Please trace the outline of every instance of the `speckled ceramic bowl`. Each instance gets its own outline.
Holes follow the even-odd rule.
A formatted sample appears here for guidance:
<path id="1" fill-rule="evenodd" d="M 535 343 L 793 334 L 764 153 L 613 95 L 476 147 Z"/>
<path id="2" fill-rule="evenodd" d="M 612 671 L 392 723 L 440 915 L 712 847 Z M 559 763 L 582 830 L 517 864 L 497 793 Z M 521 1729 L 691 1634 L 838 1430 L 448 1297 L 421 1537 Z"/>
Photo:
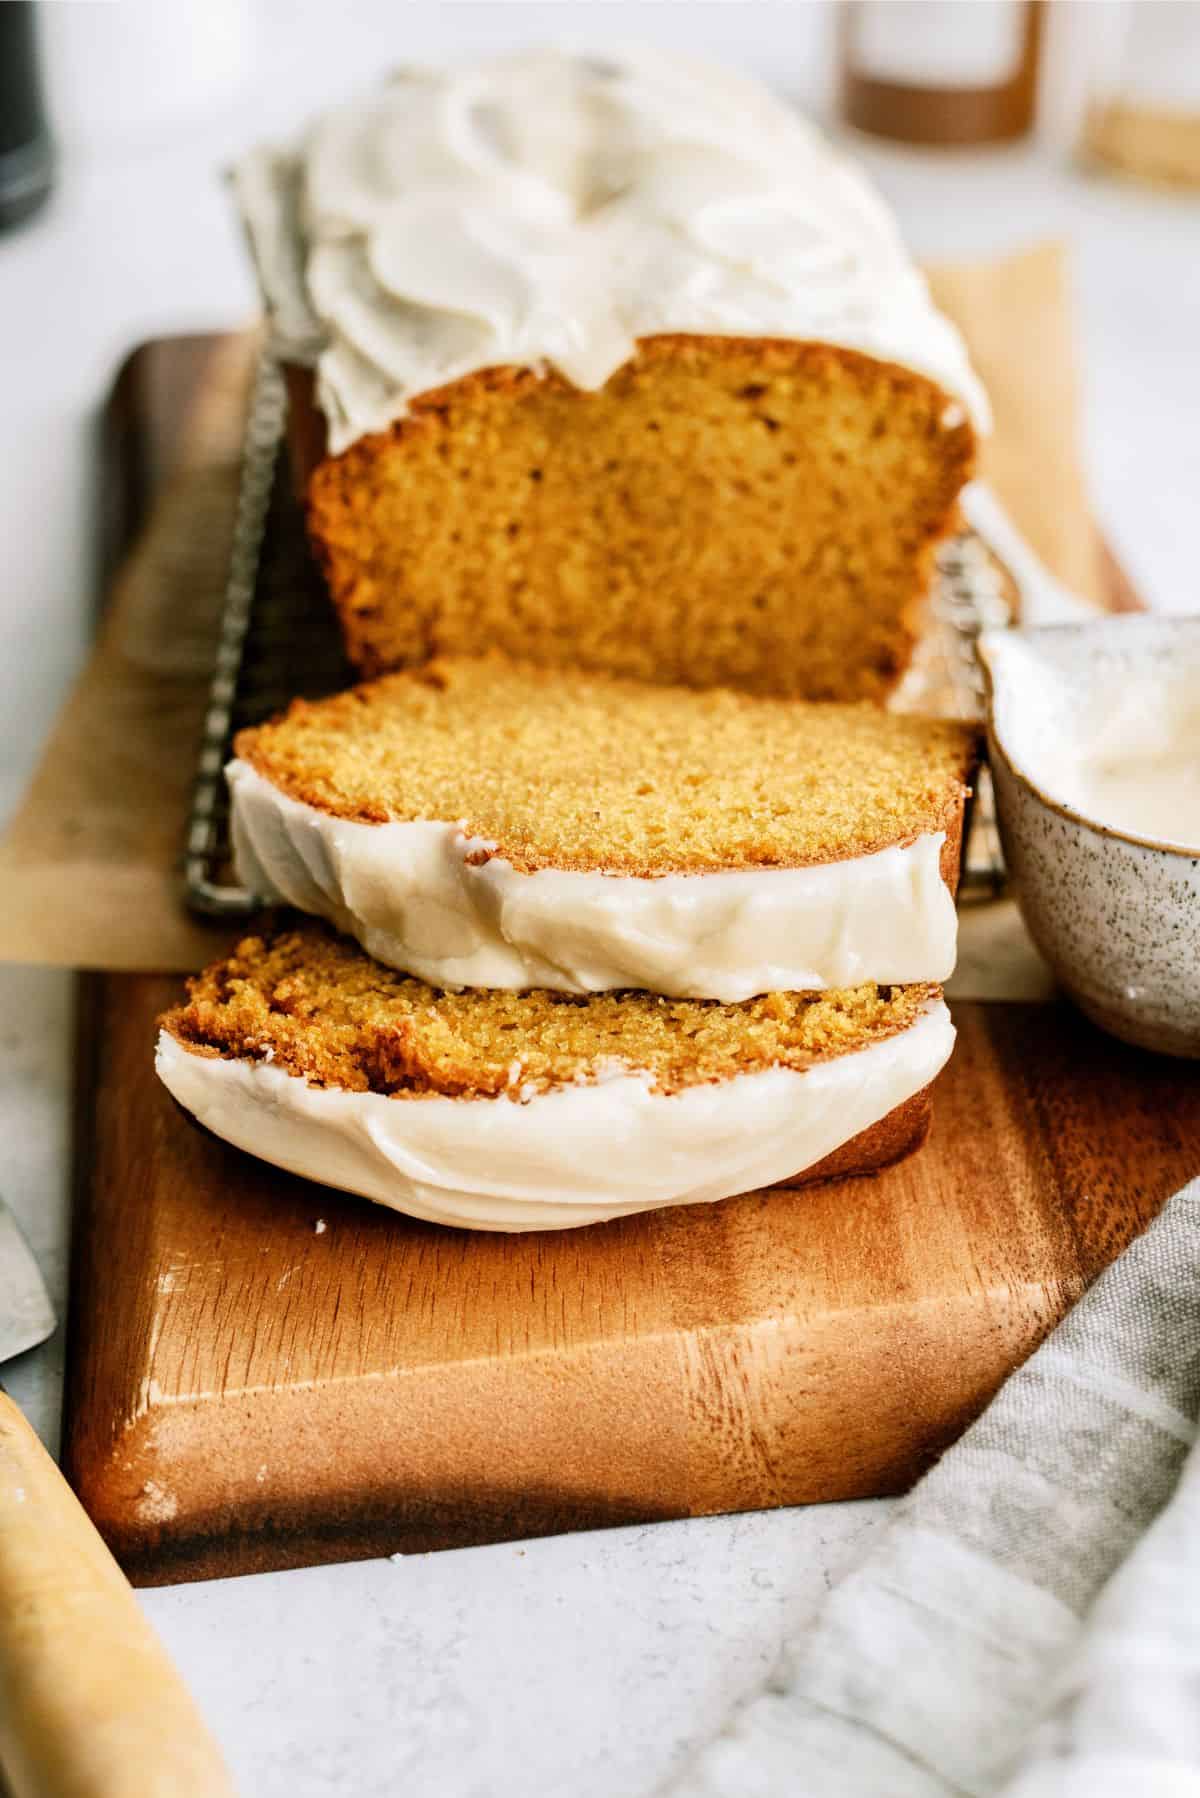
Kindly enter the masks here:
<path id="1" fill-rule="evenodd" d="M 1133 616 L 1031 630 L 987 633 L 979 645 L 989 689 L 988 720 L 989 754 L 1003 844 L 1027 927 L 1068 993 L 1098 1025 L 1131 1043 L 1174 1055 L 1200 1058 L 1200 843 L 1127 828 L 1141 820 L 1125 815 L 1119 828 L 1086 813 L 1069 772 L 1071 757 L 1103 734 L 1108 746 L 1138 739 L 1143 728 L 1180 742 L 1200 729 L 1200 619 Z M 1196 824 L 1181 813 L 1179 828 L 1191 838 Z"/>

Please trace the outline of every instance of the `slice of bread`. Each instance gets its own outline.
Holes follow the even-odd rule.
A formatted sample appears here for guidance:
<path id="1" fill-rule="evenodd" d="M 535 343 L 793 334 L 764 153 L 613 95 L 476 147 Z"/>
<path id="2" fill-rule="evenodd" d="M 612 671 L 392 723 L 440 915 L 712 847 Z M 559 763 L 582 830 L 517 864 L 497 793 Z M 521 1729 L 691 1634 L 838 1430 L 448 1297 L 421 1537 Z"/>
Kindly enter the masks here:
<path id="1" fill-rule="evenodd" d="M 424 819 L 454 820 L 522 872 L 551 868 L 639 876 L 805 866 L 866 855 L 933 830 L 947 834 L 946 877 L 954 882 L 954 839 L 977 746 L 972 727 L 886 713 L 875 707 L 760 700 L 728 691 L 693 692 L 486 657 L 441 660 L 317 702 L 296 700 L 281 718 L 238 734 L 235 753 L 286 794 L 339 818 L 370 823 Z"/>
<path id="2" fill-rule="evenodd" d="M 193 1050 L 261 1059 L 316 1086 L 408 1098 L 434 1096 L 523 1099 L 559 1087 L 605 1080 L 617 1068 L 646 1072 L 655 1091 L 667 1094 L 775 1066 L 800 1071 L 907 1030 L 939 995 L 935 986 L 882 988 L 872 985 L 829 993 L 771 993 L 736 1006 L 628 992 L 577 997 L 548 992 L 444 991 L 380 966 L 347 939 L 318 923 L 284 919 L 277 933 L 244 939 L 230 958 L 213 966 L 189 982 L 189 1002 L 166 1016 L 164 1027 Z"/>
<path id="3" fill-rule="evenodd" d="M 189 983 L 189 999 L 162 1019 L 158 1069 L 174 1094 L 215 1132 L 273 1162 L 419 1215 L 481 1227 L 526 1228 L 596 1220 L 658 1205 L 717 1198 L 806 1175 L 865 1171 L 916 1146 L 928 1123 L 924 1091 L 949 1054 L 954 1032 L 937 987 L 864 987 L 827 994 L 775 993 L 734 1006 L 629 993 L 573 997 L 546 992 L 443 991 L 384 968 L 323 925 L 284 918 Z"/>
<path id="4" fill-rule="evenodd" d="M 955 954 L 954 906 L 966 793 L 977 745 L 969 727 L 889 715 L 874 707 L 765 700 L 718 690 L 700 693 L 486 658 L 441 661 L 317 703 L 296 702 L 282 719 L 240 734 L 230 775 L 234 839 L 241 877 L 264 897 L 330 918 L 384 961 L 439 984 L 598 990 L 625 987 L 730 1001 L 764 991 L 948 978 Z"/>

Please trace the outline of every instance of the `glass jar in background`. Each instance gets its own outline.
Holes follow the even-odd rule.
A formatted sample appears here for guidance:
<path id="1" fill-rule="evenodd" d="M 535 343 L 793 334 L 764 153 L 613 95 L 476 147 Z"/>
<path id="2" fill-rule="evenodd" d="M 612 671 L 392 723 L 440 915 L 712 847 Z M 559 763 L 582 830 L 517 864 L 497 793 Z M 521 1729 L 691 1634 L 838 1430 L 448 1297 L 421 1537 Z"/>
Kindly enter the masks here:
<path id="1" fill-rule="evenodd" d="M 1076 153 L 1086 164 L 1148 181 L 1200 188 L 1200 5 L 1194 0 L 1096 0 L 1085 7 L 1067 7 L 1068 14 L 1087 16 L 1064 20 L 1065 29 L 1078 28 L 1078 43 L 1065 51 L 1085 73 L 1075 137 Z"/>
<path id="2" fill-rule="evenodd" d="M 1034 122 L 1043 18 L 1043 0 L 842 0 L 839 25 L 841 111 L 848 122 L 865 131 L 907 143 L 930 145 L 973 145 L 1014 140 L 1028 134 Z"/>

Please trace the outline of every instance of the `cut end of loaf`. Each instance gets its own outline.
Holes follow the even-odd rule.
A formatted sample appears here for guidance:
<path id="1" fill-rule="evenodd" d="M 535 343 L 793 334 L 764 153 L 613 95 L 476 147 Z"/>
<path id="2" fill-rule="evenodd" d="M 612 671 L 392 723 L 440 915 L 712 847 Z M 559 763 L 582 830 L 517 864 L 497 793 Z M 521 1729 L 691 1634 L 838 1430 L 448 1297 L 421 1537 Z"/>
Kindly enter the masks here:
<path id="1" fill-rule="evenodd" d="M 496 648 L 552 667 L 570 664 L 651 681 L 833 700 L 886 698 L 910 661 L 915 614 L 974 456 L 973 429 L 935 383 L 909 370 L 827 344 L 665 334 L 649 338 L 599 393 L 581 392 L 555 373 L 492 368 L 420 397 L 394 426 L 319 461 L 310 377 L 292 376 L 291 439 L 307 487 L 310 533 L 341 619 L 350 659 L 367 676 L 441 656 Z"/>

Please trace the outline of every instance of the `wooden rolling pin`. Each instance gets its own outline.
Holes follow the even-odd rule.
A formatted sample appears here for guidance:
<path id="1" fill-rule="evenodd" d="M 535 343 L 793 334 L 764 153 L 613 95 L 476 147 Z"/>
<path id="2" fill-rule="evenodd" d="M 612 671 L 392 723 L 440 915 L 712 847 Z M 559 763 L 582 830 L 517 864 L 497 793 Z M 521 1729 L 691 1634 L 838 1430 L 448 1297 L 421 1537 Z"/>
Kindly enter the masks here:
<path id="1" fill-rule="evenodd" d="M 220 1753 L 121 1572 L 56 1466 L 18 1408 L 0 1391 L 0 1769 L 14 1798 L 232 1798 L 233 1788 Z"/>

